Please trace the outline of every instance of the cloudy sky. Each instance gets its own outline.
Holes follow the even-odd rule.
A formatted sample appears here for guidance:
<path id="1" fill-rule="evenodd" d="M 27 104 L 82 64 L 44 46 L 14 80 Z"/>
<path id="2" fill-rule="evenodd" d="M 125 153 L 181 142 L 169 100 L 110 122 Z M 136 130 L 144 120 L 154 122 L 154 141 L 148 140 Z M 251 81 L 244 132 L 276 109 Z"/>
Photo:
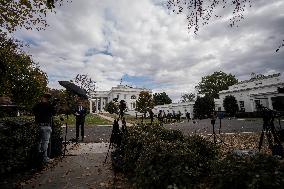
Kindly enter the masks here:
<path id="1" fill-rule="evenodd" d="M 239 80 L 249 79 L 251 71 L 260 74 L 284 73 L 284 47 L 277 54 L 275 51 L 284 39 L 284 0 L 256 0 L 245 14 L 245 19 L 239 23 L 237 27 L 231 28 L 228 21 L 230 17 L 225 10 L 223 18 L 212 20 L 207 26 L 201 27 L 197 35 L 188 31 L 185 16 L 170 13 L 164 5 L 165 0 L 73 0 L 72 4 L 68 3 L 57 9 L 57 13 L 48 15 L 47 20 L 49 27 L 44 31 L 28 31 L 20 30 L 15 33 L 16 37 L 28 43 L 29 47 L 27 50 L 44 71 L 48 74 L 50 87 L 59 88 L 58 80 L 71 80 L 78 74 L 87 74 L 96 81 L 98 90 L 109 90 L 112 86 L 116 86 L 123 78 L 123 84 L 149 88 L 156 92 L 166 91 L 174 101 L 178 101 L 182 93 L 189 92 L 194 92 L 194 86 L 205 76 L 219 70 L 235 75 Z"/>

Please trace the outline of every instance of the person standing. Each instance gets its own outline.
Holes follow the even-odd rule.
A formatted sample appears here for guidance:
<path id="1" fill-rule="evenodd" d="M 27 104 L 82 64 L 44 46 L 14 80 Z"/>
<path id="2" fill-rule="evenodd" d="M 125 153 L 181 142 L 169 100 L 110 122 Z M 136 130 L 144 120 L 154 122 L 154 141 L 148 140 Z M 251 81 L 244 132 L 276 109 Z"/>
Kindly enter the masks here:
<path id="1" fill-rule="evenodd" d="M 76 141 L 80 140 L 79 139 L 79 132 L 81 126 L 81 141 L 85 140 L 84 139 L 84 129 L 85 117 L 87 113 L 87 111 L 83 106 L 83 105 L 82 101 L 80 101 L 77 107 L 76 107 L 74 115 L 76 116 Z"/>
<path id="2" fill-rule="evenodd" d="M 150 118 L 151 122 L 151 126 L 153 124 L 154 114 L 152 110 L 150 108 L 149 113 Z"/>
<path id="3" fill-rule="evenodd" d="M 33 112 L 35 116 L 35 121 L 39 128 L 39 132 L 40 140 L 38 148 L 39 153 L 43 153 L 43 162 L 46 163 L 52 160 L 48 157 L 48 155 L 47 151 L 52 130 L 52 116 L 55 115 L 55 111 L 56 113 L 55 107 L 51 105 L 49 101 L 51 97 L 51 94 L 47 93 L 45 93 L 42 97 L 40 102 L 36 104 L 33 108 Z"/>
<path id="4" fill-rule="evenodd" d="M 186 116 L 188 123 L 190 120 L 190 113 L 188 112 L 186 112 Z"/>

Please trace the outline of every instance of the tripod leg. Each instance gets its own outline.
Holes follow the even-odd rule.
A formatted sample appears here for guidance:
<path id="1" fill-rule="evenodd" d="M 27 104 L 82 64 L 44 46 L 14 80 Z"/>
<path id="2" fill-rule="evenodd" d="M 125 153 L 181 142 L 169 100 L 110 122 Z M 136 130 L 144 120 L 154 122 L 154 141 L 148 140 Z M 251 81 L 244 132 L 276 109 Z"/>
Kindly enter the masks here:
<path id="1" fill-rule="evenodd" d="M 112 145 L 112 143 L 110 143 L 109 146 L 108 151 L 106 157 L 104 161 L 104 163 L 106 163 L 110 149 Z"/>
<path id="2" fill-rule="evenodd" d="M 64 153 L 63 155 L 65 158 L 67 146 L 67 123 L 65 123 L 65 136 L 64 149 Z"/>
<path id="3" fill-rule="evenodd" d="M 260 152 L 263 142 L 264 136 L 264 132 L 263 129 L 260 137 L 259 146 L 258 145 L 259 152 Z"/>
<path id="4" fill-rule="evenodd" d="M 219 131 L 219 135 L 221 131 L 221 119 L 218 120 L 220 120 Z"/>
<path id="5" fill-rule="evenodd" d="M 213 125 L 213 134 L 214 140 L 213 138 L 215 144 L 216 142 L 216 137 L 215 128 L 215 124 L 211 124 Z"/>
<path id="6" fill-rule="evenodd" d="M 270 131 L 266 133 L 267 141 L 268 139 L 269 148 L 272 149 L 273 147 L 273 142 L 271 132 Z"/>

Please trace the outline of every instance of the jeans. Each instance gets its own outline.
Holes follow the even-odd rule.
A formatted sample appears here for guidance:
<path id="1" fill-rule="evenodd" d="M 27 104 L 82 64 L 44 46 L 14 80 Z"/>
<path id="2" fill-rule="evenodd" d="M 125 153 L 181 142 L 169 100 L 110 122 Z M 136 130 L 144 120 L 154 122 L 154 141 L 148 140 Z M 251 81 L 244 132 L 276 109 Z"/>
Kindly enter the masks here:
<path id="1" fill-rule="evenodd" d="M 51 134 L 52 130 L 50 126 L 51 125 L 48 125 L 44 126 L 40 126 L 40 142 L 38 148 L 39 152 L 42 152 L 43 154 L 43 161 L 46 162 L 47 162 L 49 158 L 48 157 L 47 153 L 49 141 Z"/>

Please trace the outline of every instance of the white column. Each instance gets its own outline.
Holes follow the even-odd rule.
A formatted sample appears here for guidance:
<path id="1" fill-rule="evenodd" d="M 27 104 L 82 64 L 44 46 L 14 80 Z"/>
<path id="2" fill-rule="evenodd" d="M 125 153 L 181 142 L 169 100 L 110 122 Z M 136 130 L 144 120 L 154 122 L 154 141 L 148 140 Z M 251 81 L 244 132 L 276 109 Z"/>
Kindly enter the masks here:
<path id="1" fill-rule="evenodd" d="M 254 103 L 254 99 L 250 99 L 251 111 L 252 112 L 256 111 L 255 110 L 255 108 L 253 107 L 255 107 Z M 246 111 L 247 111 L 247 110 L 246 109 Z"/>
<path id="2" fill-rule="evenodd" d="M 100 101 L 100 111 L 103 111 L 103 98 L 101 96 Z"/>
<path id="3" fill-rule="evenodd" d="M 268 108 L 272 110 L 273 108 L 271 97 L 268 97 Z"/>
<path id="4" fill-rule="evenodd" d="M 89 102 L 90 102 L 89 106 L 91 107 L 89 107 L 90 113 L 94 113 L 91 111 L 93 111 L 92 106 L 92 100 L 91 98 Z"/>
<path id="5" fill-rule="evenodd" d="M 96 113 L 98 113 L 98 98 L 96 98 Z"/>

